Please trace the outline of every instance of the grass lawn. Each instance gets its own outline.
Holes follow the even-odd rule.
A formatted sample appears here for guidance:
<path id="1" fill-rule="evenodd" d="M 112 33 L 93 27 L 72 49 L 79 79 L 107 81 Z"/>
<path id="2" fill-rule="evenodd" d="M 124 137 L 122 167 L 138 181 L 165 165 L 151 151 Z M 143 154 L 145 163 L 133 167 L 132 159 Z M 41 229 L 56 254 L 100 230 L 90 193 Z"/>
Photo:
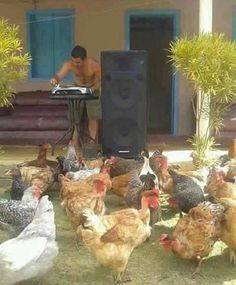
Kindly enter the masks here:
<path id="1" fill-rule="evenodd" d="M 214 247 L 212 254 L 203 261 L 201 268 L 201 274 L 196 276 L 194 280 L 191 275 L 195 269 L 196 263 L 192 261 L 178 259 L 171 253 L 167 253 L 160 247 L 158 242 L 160 234 L 165 233 L 171 233 L 179 215 L 176 212 L 169 210 L 165 203 L 163 206 L 163 224 L 155 226 L 150 239 L 138 248 L 134 250 L 129 260 L 128 266 L 128 270 L 132 278 L 132 282 L 126 283 L 132 285 L 147 285 L 152 284 L 175 285 L 190 285 L 194 284 L 205 285 L 212 284 L 217 285 L 236 284 L 236 268 L 229 263 L 228 251 L 222 242 L 217 242 Z M 57 240 L 59 247 L 59 253 L 54 266 L 40 281 L 40 285 L 110 285 L 114 284 L 113 278 L 110 270 L 99 265 L 94 258 L 82 244 L 77 247 L 75 241 L 75 234 L 72 229 L 66 215 L 61 206 L 57 191 L 48 194 L 54 205 L 57 231 Z M 106 196 L 106 204 L 109 212 L 118 209 L 125 208 L 125 203 L 121 199 L 111 193 Z M 7 182 L 0 179 L 0 197 L 8 197 L 6 190 L 10 188 L 10 180 Z M 22 285 L 35 285 L 36 279 L 19 283 Z M 7 238 L 5 233 L 0 231 L 0 241 L 4 241 Z"/>
<path id="2" fill-rule="evenodd" d="M 236 269 L 229 263 L 228 254 L 223 243 L 217 242 L 211 255 L 202 262 L 201 275 L 197 275 L 194 280 L 191 275 L 195 268 L 195 262 L 178 259 L 172 254 L 166 252 L 159 246 L 158 241 L 160 234 L 164 232 L 170 233 L 177 220 L 178 215 L 170 211 L 164 211 L 168 209 L 164 207 L 163 216 L 164 221 L 163 225 L 154 227 L 150 240 L 142 245 L 133 252 L 128 263 L 128 269 L 132 279 L 131 285 L 166 284 L 164 285 L 199 284 L 203 285 L 208 284 L 236 284 Z M 57 237 L 59 248 L 59 254 L 54 267 L 43 278 L 39 284 L 44 285 L 109 285 L 114 284 L 110 270 L 99 265 L 82 244 L 77 247 L 75 241 L 75 235 L 65 214 L 61 206 L 57 193 L 54 193 L 50 195 L 54 205 L 56 215 Z M 106 203 L 109 211 L 125 207 L 125 205 L 122 200 L 112 194 L 107 195 Z M 21 282 L 21 284 L 33 285 L 36 282 L 30 281 L 25 282 Z M 6 237 L 5 233 L 0 232 L 0 239 L 3 241 Z M 6 194 L 1 195 L 6 197 Z"/>

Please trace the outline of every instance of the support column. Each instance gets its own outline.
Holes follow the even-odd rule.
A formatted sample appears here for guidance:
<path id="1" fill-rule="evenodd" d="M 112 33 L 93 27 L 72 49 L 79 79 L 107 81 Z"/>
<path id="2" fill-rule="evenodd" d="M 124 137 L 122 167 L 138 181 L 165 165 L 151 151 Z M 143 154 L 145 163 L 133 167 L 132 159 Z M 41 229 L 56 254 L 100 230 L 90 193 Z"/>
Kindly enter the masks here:
<path id="1" fill-rule="evenodd" d="M 212 0 L 199 0 L 199 34 L 204 33 L 212 33 L 212 17 L 213 5 Z M 209 107 L 209 99 L 206 95 L 199 91 L 197 97 L 197 113 L 199 117 L 199 122 L 197 119 L 196 130 L 197 135 L 202 136 L 209 135 L 208 124 L 209 126 L 209 117 L 202 114 L 201 113 L 201 109 L 204 105 L 204 109 Z"/>
<path id="2" fill-rule="evenodd" d="M 213 5 L 212 0 L 199 0 L 199 33 L 211 33 L 212 31 L 212 15 Z"/>

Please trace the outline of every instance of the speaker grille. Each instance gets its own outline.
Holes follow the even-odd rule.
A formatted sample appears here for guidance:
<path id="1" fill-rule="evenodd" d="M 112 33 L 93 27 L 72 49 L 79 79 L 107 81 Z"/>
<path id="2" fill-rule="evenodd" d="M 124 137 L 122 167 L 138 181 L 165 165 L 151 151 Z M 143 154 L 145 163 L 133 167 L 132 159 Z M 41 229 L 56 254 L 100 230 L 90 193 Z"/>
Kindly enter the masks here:
<path id="1" fill-rule="evenodd" d="M 132 157 L 137 156 L 146 145 L 146 51 L 107 51 L 101 53 L 102 79 L 102 106 L 103 136 L 102 143 L 103 153 L 107 155 L 118 155 L 128 157 Z"/>

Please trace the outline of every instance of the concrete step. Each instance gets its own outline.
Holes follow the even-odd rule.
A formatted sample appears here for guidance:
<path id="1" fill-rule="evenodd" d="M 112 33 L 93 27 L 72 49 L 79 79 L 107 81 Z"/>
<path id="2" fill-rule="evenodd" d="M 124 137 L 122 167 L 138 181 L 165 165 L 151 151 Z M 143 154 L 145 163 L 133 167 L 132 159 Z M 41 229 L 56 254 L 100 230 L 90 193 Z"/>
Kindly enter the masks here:
<path id="1" fill-rule="evenodd" d="M 44 116 L 63 117 L 67 117 L 68 109 L 67 105 L 37 105 L 39 106 L 33 105 L 25 105 L 27 106 L 21 105 L 16 105 L 12 111 L 11 110 L 11 115 L 14 116 L 33 116 L 31 117 L 39 116 L 46 117 Z"/>
<path id="2" fill-rule="evenodd" d="M 64 100 L 60 100 L 50 99 L 49 95 L 51 94 L 51 91 L 46 91 L 38 90 L 40 91 L 22 92 L 18 93 L 15 97 L 14 100 L 13 105 L 17 105 L 21 106 L 32 105 L 67 105 L 67 102 Z"/>
<path id="3" fill-rule="evenodd" d="M 54 130 L 66 130 L 69 126 L 68 120 L 67 117 L 63 116 L 39 116 L 35 117 L 23 116 L 4 116 L 0 117 L 0 130 L 3 131 L 33 131 Z"/>
<path id="4" fill-rule="evenodd" d="M 3 145 L 28 145 L 33 146 L 38 145 L 44 143 L 49 143 L 53 144 L 66 133 L 62 130 L 56 130 L 47 131 L 49 130 L 43 131 L 1 131 L 0 134 L 0 144 Z M 67 136 L 61 143 L 62 144 L 68 143 L 69 139 Z"/>

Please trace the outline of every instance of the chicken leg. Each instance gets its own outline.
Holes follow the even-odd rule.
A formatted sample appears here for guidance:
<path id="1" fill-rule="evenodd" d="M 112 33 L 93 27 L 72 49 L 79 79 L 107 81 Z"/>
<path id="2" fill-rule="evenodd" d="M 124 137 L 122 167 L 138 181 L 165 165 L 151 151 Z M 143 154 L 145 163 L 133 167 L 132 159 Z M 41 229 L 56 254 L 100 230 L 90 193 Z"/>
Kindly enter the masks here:
<path id="1" fill-rule="evenodd" d="M 234 251 L 232 250 L 231 249 L 229 253 L 230 255 L 230 262 L 235 265 L 236 263 L 236 255 Z"/>
<path id="2" fill-rule="evenodd" d="M 127 269 L 123 272 L 119 272 L 116 277 L 115 280 L 115 284 L 119 284 L 127 282 L 131 282 L 132 280 Z"/>
<path id="3" fill-rule="evenodd" d="M 197 266 L 195 270 L 192 275 L 192 278 L 195 278 L 197 274 L 201 275 L 200 272 L 200 267 L 203 260 L 200 256 L 197 256 Z"/>

